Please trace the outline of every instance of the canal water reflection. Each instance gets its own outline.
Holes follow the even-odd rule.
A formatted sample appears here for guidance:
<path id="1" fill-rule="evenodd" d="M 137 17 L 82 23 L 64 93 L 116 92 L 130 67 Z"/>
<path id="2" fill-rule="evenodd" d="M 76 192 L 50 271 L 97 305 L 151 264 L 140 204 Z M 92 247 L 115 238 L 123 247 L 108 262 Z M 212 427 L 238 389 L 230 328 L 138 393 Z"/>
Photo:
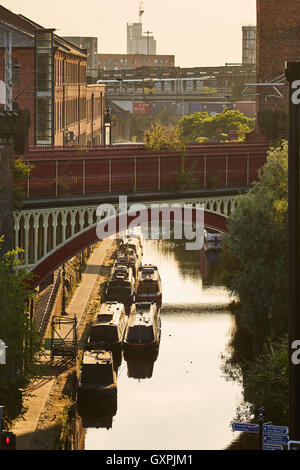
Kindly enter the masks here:
<path id="1" fill-rule="evenodd" d="M 127 362 L 123 359 L 118 371 L 118 398 L 116 406 L 107 417 L 97 424 L 98 428 L 92 423 L 86 423 L 85 450 L 115 449 L 121 450 L 158 449 L 164 450 L 177 449 L 224 449 L 233 441 L 234 437 L 230 424 L 242 399 L 242 390 L 240 386 L 224 379 L 221 370 L 221 354 L 225 353 L 232 331 L 235 326 L 234 317 L 227 311 L 225 306 L 230 300 L 228 292 L 222 287 L 213 285 L 214 270 L 218 267 L 216 260 L 210 259 L 202 252 L 185 252 L 183 243 L 158 240 L 146 240 L 144 244 L 143 262 L 157 264 L 161 275 L 163 288 L 162 331 L 159 354 L 155 363 Z"/>

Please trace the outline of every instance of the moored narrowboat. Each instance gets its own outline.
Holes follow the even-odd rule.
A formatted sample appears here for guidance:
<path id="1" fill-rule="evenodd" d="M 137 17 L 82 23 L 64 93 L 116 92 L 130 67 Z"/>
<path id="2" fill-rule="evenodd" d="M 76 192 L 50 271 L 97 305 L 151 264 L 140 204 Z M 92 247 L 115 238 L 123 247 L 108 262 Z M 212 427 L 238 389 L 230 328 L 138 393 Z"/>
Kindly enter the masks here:
<path id="1" fill-rule="evenodd" d="M 204 230 L 204 246 L 203 244 L 204 251 L 209 252 L 209 251 L 216 252 L 221 252 L 222 248 L 222 235 L 218 233 L 211 233 Z"/>
<path id="2" fill-rule="evenodd" d="M 158 268 L 154 265 L 149 264 L 141 266 L 138 271 L 136 293 L 136 302 L 155 302 L 160 309 L 162 302 L 162 290 L 161 279 L 158 270 Z"/>
<path id="3" fill-rule="evenodd" d="M 137 258 L 136 254 L 134 250 L 129 248 L 129 249 L 121 251 L 118 252 L 115 260 L 114 267 L 122 265 L 128 267 L 126 268 L 131 268 L 134 276 L 136 278 L 138 268 L 140 267 L 140 262 Z"/>
<path id="4" fill-rule="evenodd" d="M 92 325 L 90 335 L 87 344 L 87 350 L 109 350 L 114 353 L 119 351 L 121 349 L 126 327 L 128 318 L 126 313 L 124 304 L 114 301 L 116 302 L 108 302 L 102 304 Z"/>
<path id="5" fill-rule="evenodd" d="M 157 355 L 160 341 L 161 327 L 160 314 L 155 302 L 141 302 L 135 304 L 132 306 L 128 322 L 123 343 L 124 354 L 125 360 L 130 360 L 130 358 L 134 357 L 138 354 L 141 357 L 150 357 L 152 361 Z"/>
<path id="6" fill-rule="evenodd" d="M 108 282 L 105 298 L 106 298 L 106 302 L 116 301 L 124 304 L 126 308 L 130 307 L 134 300 L 135 292 L 135 280 L 132 271 L 132 269 L 122 265 L 118 265 L 114 267 L 114 268 Z"/>
<path id="7" fill-rule="evenodd" d="M 85 351 L 83 357 L 82 367 L 79 378 L 78 385 L 78 403 L 81 407 L 90 405 L 96 403 L 103 399 L 116 399 L 117 395 L 117 381 L 116 374 L 113 367 L 113 362 L 112 353 L 109 351 L 100 350 L 98 351 Z"/>

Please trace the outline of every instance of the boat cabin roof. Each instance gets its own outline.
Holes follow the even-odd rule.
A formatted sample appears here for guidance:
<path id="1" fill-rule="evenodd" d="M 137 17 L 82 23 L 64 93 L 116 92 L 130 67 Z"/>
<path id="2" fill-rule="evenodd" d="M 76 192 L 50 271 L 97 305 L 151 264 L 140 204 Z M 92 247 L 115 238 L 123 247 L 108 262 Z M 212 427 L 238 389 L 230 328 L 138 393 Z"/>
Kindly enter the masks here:
<path id="1" fill-rule="evenodd" d="M 132 258 L 136 259 L 136 252 L 132 248 L 128 248 L 118 252 L 116 258 L 116 260 L 121 259 L 127 259 Z"/>
<path id="2" fill-rule="evenodd" d="M 118 325 L 121 315 L 125 312 L 125 308 L 123 304 L 122 303 L 114 302 L 108 302 L 103 304 L 102 304 L 99 310 L 95 320 L 92 326 L 97 326 L 105 324 L 114 325 Z"/>
<path id="3" fill-rule="evenodd" d="M 133 275 L 132 272 L 132 268 L 129 267 L 124 265 L 116 264 L 118 265 L 115 265 L 110 281 L 130 281 Z"/>
<path id="4" fill-rule="evenodd" d="M 135 308 L 133 308 L 129 318 L 129 327 L 140 326 L 147 326 L 147 327 L 152 325 L 157 314 L 157 308 L 155 303 L 147 302 L 141 302 L 135 304 Z"/>
<path id="5" fill-rule="evenodd" d="M 112 355 L 110 351 L 98 350 L 100 351 L 86 351 L 84 352 L 83 361 L 83 365 L 107 365 L 112 364 Z"/>
<path id="6" fill-rule="evenodd" d="M 128 238 L 124 240 L 123 239 L 122 249 L 132 249 L 137 252 L 137 250 L 140 250 L 141 248 L 141 243 L 140 239 L 136 238 Z"/>
<path id="7" fill-rule="evenodd" d="M 138 271 L 138 280 L 143 282 L 144 281 L 158 281 L 159 279 L 159 275 L 157 267 L 153 265 L 143 265 L 145 266 L 140 267 Z"/>

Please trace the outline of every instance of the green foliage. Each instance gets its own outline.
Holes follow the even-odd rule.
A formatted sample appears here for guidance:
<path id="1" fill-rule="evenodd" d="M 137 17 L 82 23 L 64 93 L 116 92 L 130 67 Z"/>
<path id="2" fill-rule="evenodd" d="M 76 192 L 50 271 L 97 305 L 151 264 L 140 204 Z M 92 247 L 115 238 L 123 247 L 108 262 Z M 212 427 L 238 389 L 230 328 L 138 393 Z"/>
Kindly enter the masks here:
<path id="1" fill-rule="evenodd" d="M 169 115 L 166 108 L 163 108 L 161 112 L 157 115 L 147 114 L 130 114 L 130 135 L 132 142 L 134 137 L 136 138 L 138 142 L 142 142 L 143 140 L 145 130 L 150 129 L 151 125 L 158 121 L 162 123 L 162 125 L 166 127 L 171 125 L 172 127 L 178 124 L 179 116 Z"/>
<path id="2" fill-rule="evenodd" d="M 1 339 L 5 342 L 8 347 L 6 356 L 8 364 L 0 366 L 0 403 L 5 406 L 5 419 L 9 422 L 15 418 L 24 411 L 23 399 L 24 395 L 24 390 L 33 376 L 37 373 L 35 356 L 40 349 L 40 342 L 37 334 L 26 312 L 26 304 L 29 298 L 33 294 L 29 282 L 31 277 L 22 270 L 16 274 L 13 268 L 20 264 L 17 260 L 20 250 L 5 253 L 0 259 L 0 334 Z M 0 240 L 0 248 L 3 241 L 3 236 Z"/>
<path id="3" fill-rule="evenodd" d="M 221 142 L 230 141 L 243 141 L 247 133 L 250 133 L 254 128 L 255 124 L 255 120 L 247 117 L 237 110 L 228 110 L 226 107 L 223 112 L 215 115 L 211 115 L 206 112 L 201 112 L 183 117 L 179 122 L 179 127 L 183 137 L 186 142 L 197 142 L 201 143 L 209 141 Z"/>
<path id="4" fill-rule="evenodd" d="M 268 154 L 267 162 L 259 176 L 259 180 L 248 193 L 239 197 L 237 206 L 229 219 L 229 227 L 230 235 L 225 245 L 223 256 L 229 262 L 224 275 L 227 285 L 240 300 L 240 305 L 238 312 L 247 329 L 255 336 L 265 337 L 282 335 L 287 330 L 287 247 L 288 243 L 287 222 L 287 202 L 288 198 L 287 185 L 287 144 L 283 143 L 280 147 L 271 149 Z"/>
<path id="5" fill-rule="evenodd" d="M 24 199 L 26 193 L 25 192 L 22 185 L 17 184 L 22 183 L 26 181 L 31 172 L 35 165 L 29 165 L 24 161 L 22 157 L 18 157 L 20 158 L 15 159 L 13 163 L 13 179 L 14 183 L 13 194 L 13 202 L 16 207 L 20 207 L 23 199 Z"/>
<path id="6" fill-rule="evenodd" d="M 196 189 L 199 185 L 195 176 L 197 171 L 195 165 L 187 167 L 187 160 L 186 151 L 183 147 L 182 153 L 180 167 L 178 171 L 178 175 L 175 177 L 175 181 L 177 189 L 181 191 Z"/>
<path id="7" fill-rule="evenodd" d="M 148 150 L 157 151 L 163 150 L 172 151 L 183 151 L 185 146 L 181 139 L 180 132 L 178 128 L 171 126 L 165 127 L 159 120 L 151 125 L 150 129 L 147 129 L 144 133 L 144 138 L 145 146 Z"/>
<path id="8" fill-rule="evenodd" d="M 287 253 L 288 241 L 287 218 L 288 194 L 288 147 L 285 141 L 279 147 L 269 149 L 267 162 L 259 174 L 259 181 L 255 183 L 248 193 L 239 197 L 238 204 L 229 219 L 229 227 L 230 235 L 224 239 L 220 279 L 239 299 L 235 312 L 237 327 L 231 344 L 232 350 L 230 356 L 225 360 L 223 370 L 228 379 L 240 380 L 244 388 L 244 403 L 238 411 L 239 419 L 248 419 L 256 407 L 264 406 L 267 411 L 267 418 L 275 421 L 279 424 L 287 424 L 288 384 L 288 358 L 287 331 L 288 321 L 287 317 L 288 303 L 287 288 L 288 284 L 287 273 Z"/>
<path id="9" fill-rule="evenodd" d="M 253 405 L 254 410 L 264 404 L 266 409 L 266 419 L 270 418 L 275 422 L 282 425 L 286 425 L 288 421 L 288 390 L 289 386 L 288 359 L 288 345 L 287 338 L 285 337 L 279 341 L 271 342 L 265 346 L 262 354 L 250 363 L 246 364 L 243 376 L 245 394 L 244 398 Z"/>
<path id="10" fill-rule="evenodd" d="M 231 358 L 224 358 L 223 371 L 226 377 L 237 380 L 243 385 L 244 391 L 244 402 L 238 410 L 238 415 L 237 419 L 244 420 L 249 420 L 257 408 L 264 406 L 266 411 L 266 420 L 272 420 L 279 425 L 286 425 L 288 421 L 288 389 L 289 385 L 288 360 L 288 345 L 287 336 L 284 336 L 278 340 L 268 342 L 264 347 L 262 354 L 256 357 L 255 361 L 243 360 L 238 364 L 234 364 Z"/>

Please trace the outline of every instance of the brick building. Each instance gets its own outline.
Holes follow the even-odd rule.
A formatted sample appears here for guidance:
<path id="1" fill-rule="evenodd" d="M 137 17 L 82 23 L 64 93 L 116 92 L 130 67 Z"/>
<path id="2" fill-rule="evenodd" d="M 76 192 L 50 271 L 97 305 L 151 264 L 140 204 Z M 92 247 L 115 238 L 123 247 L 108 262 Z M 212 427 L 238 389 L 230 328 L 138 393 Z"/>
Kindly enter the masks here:
<path id="1" fill-rule="evenodd" d="M 87 85 L 86 79 L 87 57 L 87 52 L 72 44 L 56 35 L 53 29 L 46 29 L 21 15 L 14 14 L 0 5 L 0 80 L 4 80 L 5 51 L 4 34 L 7 38 L 11 37 L 12 47 L 12 64 L 13 68 L 12 87 L 13 92 L 12 99 L 14 109 L 28 109 L 30 113 L 29 145 L 66 145 L 71 144 L 92 145 L 101 145 L 104 140 L 105 85 Z"/>
<path id="2" fill-rule="evenodd" d="M 285 65 L 286 61 L 300 61 L 300 2 L 296 0 L 257 0 L 257 82 L 269 82 L 280 77 L 284 83 Z M 281 98 L 274 88 L 270 86 L 261 86 L 256 89 L 259 94 L 257 100 L 258 111 L 269 110 L 279 110 L 286 111 L 287 107 L 287 85 L 278 87 L 278 91 L 285 96 Z"/>
<path id="3" fill-rule="evenodd" d="M 140 67 L 175 67 L 175 55 L 161 55 L 129 54 L 98 54 L 98 68 L 102 70 L 133 70 Z"/>
<path id="4" fill-rule="evenodd" d="M 87 51 L 88 58 L 87 59 L 87 77 L 94 79 L 97 79 L 97 65 L 98 43 L 98 37 L 67 36 L 61 37 L 66 40 Z"/>

